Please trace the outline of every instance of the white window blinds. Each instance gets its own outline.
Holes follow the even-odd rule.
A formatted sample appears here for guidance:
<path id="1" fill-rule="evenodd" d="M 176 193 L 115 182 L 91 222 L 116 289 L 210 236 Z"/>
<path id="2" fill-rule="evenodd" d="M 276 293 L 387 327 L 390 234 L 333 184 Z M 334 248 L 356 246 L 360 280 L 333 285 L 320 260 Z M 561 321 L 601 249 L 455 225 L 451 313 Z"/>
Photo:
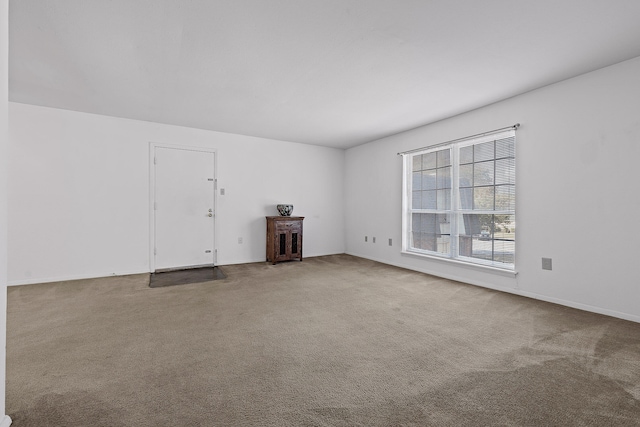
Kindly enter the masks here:
<path id="1" fill-rule="evenodd" d="M 515 199 L 516 195 L 515 168 L 515 129 L 509 129 L 410 152 L 404 154 L 403 241 L 403 251 L 417 254 L 450 258 L 462 261 L 507 269 L 515 269 Z"/>

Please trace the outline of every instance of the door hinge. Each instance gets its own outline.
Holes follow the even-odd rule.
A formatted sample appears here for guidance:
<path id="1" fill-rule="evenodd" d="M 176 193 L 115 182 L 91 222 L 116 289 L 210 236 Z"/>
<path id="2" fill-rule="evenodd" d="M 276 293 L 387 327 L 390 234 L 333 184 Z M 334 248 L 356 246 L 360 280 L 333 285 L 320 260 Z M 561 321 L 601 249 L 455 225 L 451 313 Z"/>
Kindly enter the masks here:
<path id="1" fill-rule="evenodd" d="M 154 255 L 157 255 L 157 250 L 158 249 L 154 248 Z"/>
<path id="2" fill-rule="evenodd" d="M 153 162 L 155 166 L 157 163 L 157 157 L 154 156 Z"/>
<path id="3" fill-rule="evenodd" d="M 215 179 L 214 182 L 214 190 L 217 190 L 217 179 Z"/>
<path id="4" fill-rule="evenodd" d="M 214 251 L 214 264 L 217 264 L 217 259 L 218 251 L 216 248 Z"/>
<path id="5" fill-rule="evenodd" d="M 157 202 L 154 202 L 154 210 L 157 210 Z"/>

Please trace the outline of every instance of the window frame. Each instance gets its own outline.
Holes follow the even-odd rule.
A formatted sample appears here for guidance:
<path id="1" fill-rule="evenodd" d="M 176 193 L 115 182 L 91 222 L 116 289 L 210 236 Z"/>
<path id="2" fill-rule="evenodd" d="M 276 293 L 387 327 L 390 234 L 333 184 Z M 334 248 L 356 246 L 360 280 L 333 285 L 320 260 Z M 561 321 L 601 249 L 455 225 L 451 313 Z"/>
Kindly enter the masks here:
<path id="1" fill-rule="evenodd" d="M 471 221 L 471 215 L 509 215 L 515 229 L 516 215 L 515 197 L 517 192 L 516 185 L 516 128 L 483 134 L 480 136 L 467 138 L 410 151 L 402 154 L 403 160 L 402 232 L 402 253 L 412 255 L 456 262 L 472 266 L 477 266 L 509 272 L 515 272 L 516 264 L 516 243 L 515 230 L 512 239 L 496 238 L 495 231 L 496 217 L 491 218 L 490 240 L 491 244 L 491 260 L 460 254 L 460 231 L 465 228 L 460 222 Z M 475 171 L 476 165 L 491 161 L 493 165 L 492 183 L 485 186 L 493 188 L 494 193 L 498 187 L 508 188 L 508 208 L 497 209 L 495 195 L 493 199 L 493 209 L 462 209 L 461 204 L 460 189 L 475 191 L 478 186 L 473 185 L 465 187 L 460 184 L 460 150 L 466 147 L 479 145 L 487 142 L 494 142 L 493 158 L 482 161 L 472 158 L 471 162 L 464 163 L 465 167 L 470 164 Z M 447 209 L 429 208 L 424 209 L 422 202 L 420 208 L 412 207 L 415 201 L 413 189 L 415 183 L 413 173 L 418 172 L 414 168 L 413 160 L 416 156 L 449 150 L 451 170 L 450 179 L 450 204 Z M 447 215 L 449 224 L 448 251 L 440 251 L 447 239 L 436 239 L 435 250 L 423 249 L 413 246 L 414 238 L 417 233 L 413 223 L 412 215 L 421 213 Z M 508 182 L 496 183 L 496 164 L 497 160 L 508 160 L 507 164 L 511 169 Z M 507 247 L 512 245 L 513 263 L 496 260 L 496 241 Z M 498 157 L 496 150 L 496 141 L 513 138 L 513 150 L 508 156 Z M 469 234 L 471 246 L 473 245 L 475 234 Z M 437 225 L 439 221 L 434 218 L 431 222 Z M 446 232 L 435 236 L 446 236 Z M 423 165 L 419 171 L 425 171 Z M 480 224 L 480 216 L 476 223 Z"/>

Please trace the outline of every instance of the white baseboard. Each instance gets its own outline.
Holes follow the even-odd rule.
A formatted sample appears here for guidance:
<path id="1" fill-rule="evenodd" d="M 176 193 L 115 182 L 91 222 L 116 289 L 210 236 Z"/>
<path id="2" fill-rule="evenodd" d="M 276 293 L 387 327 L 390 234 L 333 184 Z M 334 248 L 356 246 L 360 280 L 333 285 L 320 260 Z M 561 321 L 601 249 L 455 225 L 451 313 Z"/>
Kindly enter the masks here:
<path id="1" fill-rule="evenodd" d="M 100 273 L 76 275 L 62 276 L 57 277 L 37 278 L 30 279 L 10 280 L 8 281 L 7 286 L 17 286 L 56 282 L 98 278 L 122 276 L 149 273 L 149 269 L 145 270 L 125 271 L 115 273 L 111 272 L 105 273 Z M 1 424 L 0 427 L 4 427 Z"/>
<path id="2" fill-rule="evenodd" d="M 494 290 L 513 293 L 515 289 L 514 287 L 508 287 L 500 286 L 475 280 L 470 280 L 464 276 L 440 273 L 441 272 L 435 273 L 432 270 L 424 268 L 425 269 L 418 268 L 402 263 L 391 262 L 374 257 L 367 256 L 351 252 L 346 254 L 394 266 L 435 276 L 450 280 L 482 287 Z"/>
<path id="3" fill-rule="evenodd" d="M 472 281 L 465 278 L 448 275 L 437 274 L 430 271 L 422 270 L 409 266 L 398 263 L 394 263 L 372 257 L 366 256 L 351 252 L 346 254 L 367 259 L 385 264 L 433 275 L 439 277 L 477 286 L 483 287 L 499 291 L 561 305 L 577 309 L 640 323 L 640 316 L 628 313 L 621 312 L 600 307 L 579 303 L 573 301 L 556 298 L 530 292 L 520 290 L 516 288 L 511 288 L 492 286 L 489 284 Z"/>
<path id="4" fill-rule="evenodd" d="M 4 415 L 1 422 L 0 423 L 0 427 L 8 427 L 12 424 L 12 420 L 8 415 Z"/>
<path id="5" fill-rule="evenodd" d="M 234 265 L 254 263 L 267 263 L 266 257 L 238 260 L 224 260 L 218 263 L 217 266 L 223 267 L 226 265 Z M 325 256 L 336 255 L 342 254 L 345 252 L 338 252 L 336 253 L 309 254 L 303 253 L 303 260 L 310 258 Z"/>
<path id="6" fill-rule="evenodd" d="M 551 297 L 546 296 L 524 291 L 518 291 L 513 293 L 526 297 L 540 300 L 586 311 L 609 316 L 640 323 L 640 316 L 608 309 L 575 302 Z"/>
<path id="7" fill-rule="evenodd" d="M 75 275 L 69 275 L 54 277 L 34 278 L 11 280 L 7 281 L 7 286 L 17 286 L 56 282 L 89 279 L 130 275 L 150 273 L 149 268 L 145 269 L 126 271 L 94 273 Z M 216 264 L 218 266 L 242 264 L 253 263 L 266 262 L 266 257 L 237 260 L 230 260 Z M 330 254 L 318 254 L 304 255 L 305 259 L 319 256 L 336 255 L 332 253 Z"/>

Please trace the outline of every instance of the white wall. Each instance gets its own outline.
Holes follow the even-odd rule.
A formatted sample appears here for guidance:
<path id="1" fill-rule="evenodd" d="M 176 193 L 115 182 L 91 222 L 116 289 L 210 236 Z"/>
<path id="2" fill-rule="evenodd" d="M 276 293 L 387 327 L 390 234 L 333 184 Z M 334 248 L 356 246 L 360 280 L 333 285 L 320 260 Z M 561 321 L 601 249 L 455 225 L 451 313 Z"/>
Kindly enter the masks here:
<path id="1" fill-rule="evenodd" d="M 508 291 L 632 320 L 640 321 L 640 288 L 636 264 L 640 258 L 640 230 L 637 219 L 640 201 L 640 57 L 553 85 L 449 119 L 350 149 L 346 154 L 346 245 L 348 253 L 466 282 Z M 400 254 L 401 230 L 401 159 L 397 152 L 425 146 L 518 123 L 523 125 L 517 133 L 517 215 L 516 277 L 485 272 L 477 268 L 462 267 L 444 262 Z M 553 258 L 553 271 L 542 271 L 541 257 Z M 387 238 L 393 238 L 394 246 L 388 247 Z M 378 238 L 376 245 L 370 242 L 372 235 Z M 369 243 L 364 242 L 364 235 L 369 235 Z"/>
<path id="2" fill-rule="evenodd" d="M 88 114 L 9 102 L 10 137 L 9 198 L 9 284 L 21 284 L 149 271 L 149 142 L 211 148 L 217 150 L 217 175 L 219 187 L 225 189 L 225 196 L 217 195 L 217 244 L 219 265 L 265 261 L 265 215 L 277 215 L 276 203 L 294 204 L 294 215 L 304 216 L 304 256 L 308 257 L 345 252 L 343 211 L 344 151 L 335 149 Z"/>
<path id="3" fill-rule="evenodd" d="M 5 415 L 5 390 L 6 368 L 6 346 L 7 284 L 7 203 L 8 127 L 8 0 L 0 0 L 0 427 L 6 427 L 11 424 L 11 419 Z"/>

